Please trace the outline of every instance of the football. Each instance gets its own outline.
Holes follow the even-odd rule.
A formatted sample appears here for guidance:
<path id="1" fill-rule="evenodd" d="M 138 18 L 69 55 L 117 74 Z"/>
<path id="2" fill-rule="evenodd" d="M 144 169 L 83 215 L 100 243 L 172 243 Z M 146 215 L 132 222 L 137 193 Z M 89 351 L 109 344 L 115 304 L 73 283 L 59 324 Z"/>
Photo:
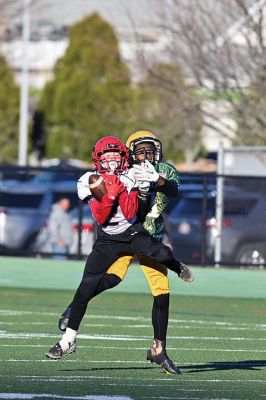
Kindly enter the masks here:
<path id="1" fill-rule="evenodd" d="M 101 175 L 93 174 L 89 176 L 89 187 L 91 191 L 91 193 L 96 200 L 100 201 L 102 198 L 107 192 L 106 186 L 104 180 L 104 179 Z"/>

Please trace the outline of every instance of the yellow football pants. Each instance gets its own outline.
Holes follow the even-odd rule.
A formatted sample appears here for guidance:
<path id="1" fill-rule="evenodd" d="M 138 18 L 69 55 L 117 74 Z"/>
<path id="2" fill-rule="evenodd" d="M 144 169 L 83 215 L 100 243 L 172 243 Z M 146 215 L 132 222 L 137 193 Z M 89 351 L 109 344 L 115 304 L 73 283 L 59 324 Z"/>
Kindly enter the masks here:
<path id="1" fill-rule="evenodd" d="M 167 275 L 167 268 L 154 260 L 144 256 L 138 257 L 137 258 L 130 256 L 125 256 L 120 258 L 112 264 L 109 268 L 107 272 L 109 274 L 114 274 L 118 276 L 122 280 L 123 280 L 133 259 L 139 262 L 148 282 L 153 296 L 157 296 L 163 294 L 169 294 L 169 281 Z"/>

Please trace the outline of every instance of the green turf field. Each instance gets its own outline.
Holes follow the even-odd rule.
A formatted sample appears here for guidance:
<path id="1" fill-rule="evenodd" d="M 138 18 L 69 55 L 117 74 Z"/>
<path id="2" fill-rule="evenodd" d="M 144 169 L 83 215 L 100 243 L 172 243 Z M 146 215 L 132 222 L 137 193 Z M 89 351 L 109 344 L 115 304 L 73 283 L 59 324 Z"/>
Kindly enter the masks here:
<path id="1" fill-rule="evenodd" d="M 146 352 L 151 344 L 152 332 L 150 317 L 152 300 L 143 277 L 137 266 L 133 267 L 127 279 L 119 288 L 101 295 L 90 304 L 79 335 L 77 352 L 58 361 L 50 361 L 43 355 L 61 336 L 57 328 L 58 315 L 70 301 L 81 274 L 83 263 L 9 258 L 0 257 L 0 399 L 75 399 L 79 400 L 158 399 L 203 399 L 207 400 L 266 399 L 266 272 L 194 268 L 196 279 L 193 284 L 187 285 L 170 275 L 172 291 L 168 337 L 168 353 L 182 369 L 182 376 L 167 376 L 160 367 L 146 361 Z"/>

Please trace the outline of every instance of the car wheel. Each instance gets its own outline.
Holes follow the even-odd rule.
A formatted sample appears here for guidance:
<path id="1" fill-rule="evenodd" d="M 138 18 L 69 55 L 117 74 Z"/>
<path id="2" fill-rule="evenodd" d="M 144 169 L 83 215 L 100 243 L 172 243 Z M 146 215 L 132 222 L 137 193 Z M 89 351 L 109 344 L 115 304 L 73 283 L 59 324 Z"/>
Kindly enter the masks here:
<path id="1" fill-rule="evenodd" d="M 246 244 L 241 247 L 238 251 L 235 259 L 236 263 L 243 264 L 247 264 L 251 266 L 263 266 L 266 262 L 266 253 L 265 246 L 264 246 L 260 243 L 249 243 L 251 244 Z"/>

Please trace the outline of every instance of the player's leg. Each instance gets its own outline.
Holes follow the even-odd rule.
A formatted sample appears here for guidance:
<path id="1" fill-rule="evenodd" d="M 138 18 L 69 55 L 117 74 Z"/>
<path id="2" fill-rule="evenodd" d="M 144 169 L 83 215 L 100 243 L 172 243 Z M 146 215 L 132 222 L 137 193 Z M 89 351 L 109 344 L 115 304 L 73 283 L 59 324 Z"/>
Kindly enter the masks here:
<path id="1" fill-rule="evenodd" d="M 192 272 L 189 267 L 174 258 L 173 254 L 170 248 L 162 243 L 156 238 L 152 236 L 139 224 L 138 224 L 133 227 L 131 247 L 133 254 L 137 254 L 142 256 L 146 256 L 158 261 L 160 263 L 164 265 L 169 269 L 176 273 L 183 281 L 187 282 L 191 282 L 194 280 Z M 136 232 L 134 235 L 134 231 Z"/>
<path id="2" fill-rule="evenodd" d="M 125 253 L 124 249 L 128 245 L 116 243 L 116 245 L 107 241 L 103 242 L 97 240 L 93 249 L 87 259 L 82 279 L 73 299 L 67 328 L 61 340 L 46 353 L 46 357 L 53 359 L 60 359 L 63 354 L 75 352 L 76 345 L 76 335 L 83 317 L 86 311 L 88 303 L 95 295 L 98 286 L 105 273 L 112 264 L 118 259 L 121 254 Z"/>
<path id="3" fill-rule="evenodd" d="M 121 278 L 118 276 L 114 274 L 106 272 L 103 277 L 99 283 L 96 289 L 95 293 L 93 297 L 94 297 L 106 290 L 110 289 L 116 286 L 121 282 Z M 72 303 L 71 302 L 61 315 L 58 321 L 58 328 L 63 332 L 66 330 L 68 323 L 71 310 Z"/>
<path id="4" fill-rule="evenodd" d="M 180 370 L 168 356 L 166 350 L 166 341 L 169 313 L 169 281 L 167 275 L 167 268 L 164 266 L 146 257 L 140 257 L 141 267 L 145 275 L 154 298 L 152 312 L 152 321 L 154 333 L 153 347 L 147 351 L 147 359 L 158 364 L 169 374 L 181 374 Z"/>
<path id="5" fill-rule="evenodd" d="M 106 290 L 110 289 L 118 285 L 124 278 L 128 270 L 128 268 L 132 260 L 133 256 L 122 256 L 112 264 L 102 278 L 97 287 L 95 292 L 94 297 Z M 71 308 L 72 303 L 68 305 L 68 306 L 62 314 L 59 319 L 58 324 L 59 329 L 64 332 L 68 324 L 69 316 L 70 316 Z"/>

